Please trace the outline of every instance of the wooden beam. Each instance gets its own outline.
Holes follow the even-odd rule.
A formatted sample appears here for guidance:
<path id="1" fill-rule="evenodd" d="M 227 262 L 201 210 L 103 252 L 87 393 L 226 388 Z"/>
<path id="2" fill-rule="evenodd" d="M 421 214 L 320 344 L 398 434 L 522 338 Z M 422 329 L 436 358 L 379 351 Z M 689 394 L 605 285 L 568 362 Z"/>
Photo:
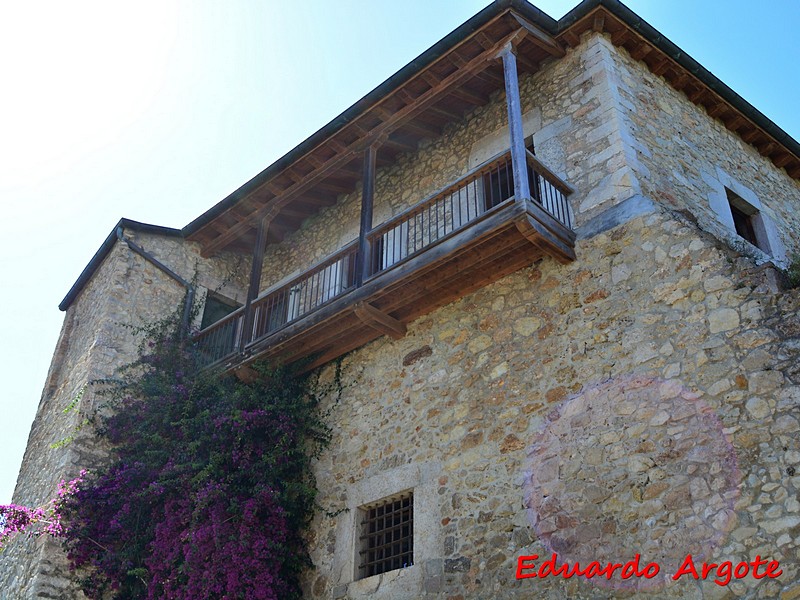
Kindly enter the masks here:
<path id="1" fill-rule="evenodd" d="M 388 148 L 393 148 L 398 150 L 401 152 L 411 152 L 416 151 L 418 147 L 417 143 L 412 143 L 401 139 L 393 138 L 389 138 L 385 143 Z"/>
<path id="2" fill-rule="evenodd" d="M 461 112 L 450 110 L 444 107 L 438 106 L 431 106 L 428 110 L 429 112 L 447 120 L 460 120 L 463 115 Z"/>
<path id="3" fill-rule="evenodd" d="M 529 183 L 527 173 L 527 161 L 522 122 L 521 104 L 515 54 L 513 47 L 510 43 L 502 50 L 501 55 L 503 62 L 507 109 L 509 128 L 515 199 L 517 203 L 524 202 L 530 198 Z"/>
<path id="4" fill-rule="evenodd" d="M 707 88 L 701 84 L 696 84 L 699 86 L 695 90 L 688 94 L 688 97 L 691 102 L 696 103 L 708 92 Z"/>
<path id="5" fill-rule="evenodd" d="M 754 128 L 741 134 L 743 140 L 748 143 L 753 143 L 756 139 L 762 135 L 761 131 L 758 128 Z"/>
<path id="6" fill-rule="evenodd" d="M 524 19 L 515 13 L 511 13 L 514 18 L 517 22 L 525 31 L 528 35 L 528 39 L 533 43 L 545 51 L 553 56 L 562 57 L 565 55 L 565 51 L 555 39 L 535 25 Z"/>
<path id="7" fill-rule="evenodd" d="M 394 93 L 399 99 L 407 105 L 413 104 L 416 100 L 417 96 L 412 95 L 409 91 L 403 88 L 398 90 Z"/>
<path id="8" fill-rule="evenodd" d="M 594 17 L 592 27 L 593 31 L 600 33 L 602 33 L 604 29 L 605 25 L 605 16 L 603 12 L 597 12 Z"/>
<path id="9" fill-rule="evenodd" d="M 657 76 L 663 76 L 664 74 L 671 65 L 671 61 L 666 57 L 662 57 L 662 58 L 650 66 L 651 71 Z"/>
<path id="10" fill-rule="evenodd" d="M 789 153 L 784 151 L 784 152 L 777 157 L 778 158 L 773 159 L 773 163 L 778 167 L 781 168 L 785 166 L 791 162 L 794 157 Z"/>
<path id="11" fill-rule="evenodd" d="M 580 38 L 573 30 L 569 30 L 565 32 L 561 36 L 569 47 L 573 48 L 578 46 L 580 43 Z"/>
<path id="12" fill-rule="evenodd" d="M 267 235 L 271 220 L 264 218 L 259 222 L 258 229 L 253 255 L 249 285 L 244 308 L 244 315 L 242 331 L 239 340 L 239 352 L 243 351 L 252 338 L 253 331 L 254 317 L 252 303 L 257 297 L 260 290 L 261 277 L 263 268 L 263 263 L 267 242 Z"/>
<path id="13" fill-rule="evenodd" d="M 349 193 L 353 191 L 353 186 L 334 182 L 329 179 L 317 183 L 318 187 L 324 190 L 328 190 L 337 193 Z"/>
<path id="14" fill-rule="evenodd" d="M 431 87 L 433 89 L 437 87 L 442 83 L 442 79 L 430 71 L 426 70 L 420 74 L 419 78 Z"/>
<path id="15" fill-rule="evenodd" d="M 623 27 L 611 35 L 611 40 L 614 45 L 618 46 L 623 45 L 628 39 L 630 31 L 627 27 Z"/>
<path id="16" fill-rule="evenodd" d="M 503 80 L 501 76 L 494 73 L 490 70 L 487 69 L 476 74 L 476 78 L 480 80 L 485 82 L 494 87 L 503 87 Z"/>
<path id="17" fill-rule="evenodd" d="M 769 157 L 777 148 L 777 144 L 771 140 L 767 139 L 763 144 L 758 144 L 756 147 L 759 152 L 764 156 Z"/>
<path id="18" fill-rule="evenodd" d="M 480 31 L 476 36 L 476 41 L 485 49 L 491 48 L 494 42 L 484 31 Z"/>
<path id="19" fill-rule="evenodd" d="M 726 103 L 722 102 L 719 102 L 707 109 L 707 114 L 713 118 L 718 118 L 727 111 L 728 107 Z"/>
<path id="20" fill-rule="evenodd" d="M 733 117 L 729 120 L 725 121 L 725 126 L 734 131 L 736 131 L 742 126 L 746 123 L 746 120 L 741 114 L 735 113 Z"/>
<path id="21" fill-rule="evenodd" d="M 682 91 L 690 80 L 690 76 L 686 71 L 681 71 L 675 78 L 670 81 L 671 85 L 677 90 Z"/>
<path id="22" fill-rule="evenodd" d="M 373 208 L 374 198 L 377 146 L 373 144 L 366 149 L 364 153 L 362 185 L 361 210 L 359 238 L 359 249 L 357 257 L 356 278 L 356 286 L 361 286 L 366 278 L 370 276 L 371 264 L 371 251 L 368 235 L 373 226 Z"/>
<path id="23" fill-rule="evenodd" d="M 644 60 L 645 57 L 653 51 L 653 47 L 647 43 L 641 42 L 631 53 L 631 57 L 638 61 Z"/>
<path id="24" fill-rule="evenodd" d="M 355 314 L 361 319 L 363 323 L 391 337 L 396 340 L 404 337 L 407 333 L 407 329 L 405 324 L 382 312 L 367 302 L 359 302 L 354 307 Z"/>

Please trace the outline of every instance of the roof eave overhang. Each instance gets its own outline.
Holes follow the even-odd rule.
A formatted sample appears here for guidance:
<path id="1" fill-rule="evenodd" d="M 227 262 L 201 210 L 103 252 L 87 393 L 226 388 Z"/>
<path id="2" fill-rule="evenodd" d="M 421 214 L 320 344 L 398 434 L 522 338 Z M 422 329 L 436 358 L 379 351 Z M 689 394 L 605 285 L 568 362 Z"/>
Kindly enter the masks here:
<path id="1" fill-rule="evenodd" d="M 72 304 L 80 293 L 92 278 L 99 267 L 111 251 L 118 239 L 118 233 L 119 229 L 168 237 L 182 237 L 181 230 L 138 222 L 130 219 L 122 218 L 113 228 L 59 305 L 59 310 L 66 311 Z"/>

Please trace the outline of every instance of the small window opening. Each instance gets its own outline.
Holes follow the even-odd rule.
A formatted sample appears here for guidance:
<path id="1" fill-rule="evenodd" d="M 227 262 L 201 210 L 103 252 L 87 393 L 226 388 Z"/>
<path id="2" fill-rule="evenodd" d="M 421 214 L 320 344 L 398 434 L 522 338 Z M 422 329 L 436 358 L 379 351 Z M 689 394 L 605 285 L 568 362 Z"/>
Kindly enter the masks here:
<path id="1" fill-rule="evenodd" d="M 359 508 L 361 534 L 359 540 L 358 575 L 359 579 L 411 566 L 413 561 L 413 492 L 408 491 Z"/>
<path id="2" fill-rule="evenodd" d="M 736 233 L 742 238 L 765 252 L 769 252 L 769 247 L 764 234 L 760 234 L 759 230 L 763 228 L 760 223 L 760 214 L 758 210 L 732 191 L 726 188 L 726 193 Z"/>
<path id="3" fill-rule="evenodd" d="M 208 327 L 238 309 L 241 305 L 231 299 L 209 292 L 207 295 L 201 323 L 201 329 Z"/>

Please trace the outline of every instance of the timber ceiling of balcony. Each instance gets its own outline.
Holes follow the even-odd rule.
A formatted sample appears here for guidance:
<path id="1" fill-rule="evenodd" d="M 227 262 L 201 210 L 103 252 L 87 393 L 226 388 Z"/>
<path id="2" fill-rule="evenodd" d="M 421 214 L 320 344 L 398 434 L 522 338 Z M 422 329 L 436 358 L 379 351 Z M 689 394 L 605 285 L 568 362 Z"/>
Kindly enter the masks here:
<path id="1" fill-rule="evenodd" d="M 586 0 L 557 22 L 522 0 L 498 0 L 416 59 L 313 136 L 183 229 L 184 236 L 200 243 L 205 257 L 222 250 L 252 253 L 259 220 L 267 214 L 271 219 L 268 242 L 278 242 L 322 208 L 334 204 L 340 194 L 354 192 L 361 178 L 362 149 L 379 140 L 378 167 L 392 163 L 400 153 L 415 150 L 421 139 L 437 137 L 448 123 L 462 119 L 465 112 L 486 103 L 493 92 L 503 89 L 502 65 L 493 58 L 501 47 L 513 39 L 518 51 L 518 69 L 523 73 L 535 72 L 546 59 L 564 55 L 564 49 L 578 45 L 582 34 L 592 30 L 609 34 L 613 43 L 623 48 L 699 106 L 704 106 L 711 118 L 717 118 L 791 176 L 800 180 L 800 145 L 774 123 L 617 0 Z"/>
<path id="2" fill-rule="evenodd" d="M 565 54 L 563 49 L 540 28 L 507 11 L 499 15 L 379 100 L 361 111 L 359 115 L 339 128 L 335 133 L 260 184 L 228 209 L 187 237 L 202 244 L 204 256 L 223 250 L 252 252 L 258 220 L 268 213 L 272 218 L 267 242 L 280 241 L 321 208 L 335 204 L 339 195 L 354 191 L 361 179 L 364 147 L 378 140 L 377 167 L 385 166 L 395 161 L 400 153 L 416 150 L 420 141 L 440 136 L 447 123 L 461 120 L 466 112 L 487 103 L 492 92 L 504 89 L 502 62 L 495 57 L 508 42 L 514 42 L 518 51 L 518 68 L 520 72 L 534 72 L 545 59 Z"/>

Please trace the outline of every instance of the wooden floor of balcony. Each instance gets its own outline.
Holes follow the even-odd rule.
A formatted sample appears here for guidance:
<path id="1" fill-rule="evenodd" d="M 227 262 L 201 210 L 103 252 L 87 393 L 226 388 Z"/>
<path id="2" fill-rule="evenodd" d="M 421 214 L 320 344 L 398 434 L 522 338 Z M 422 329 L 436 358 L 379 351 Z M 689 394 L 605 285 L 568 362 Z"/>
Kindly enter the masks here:
<path id="1" fill-rule="evenodd" d="M 575 257 L 570 251 L 574 239 L 562 225 L 561 238 L 554 243 L 552 237 L 535 226 L 537 207 L 520 208 L 512 200 L 442 243 L 371 279 L 362 286 L 351 291 L 282 329 L 255 342 L 246 349 L 246 355 L 231 363 L 229 368 L 240 368 L 257 359 L 270 359 L 282 363 L 289 363 L 308 358 L 305 368 L 309 370 L 333 360 L 382 336 L 402 337 L 406 325 L 413 320 L 533 263 L 547 254 L 563 262 Z M 539 214 L 546 222 L 548 215 Z"/>

